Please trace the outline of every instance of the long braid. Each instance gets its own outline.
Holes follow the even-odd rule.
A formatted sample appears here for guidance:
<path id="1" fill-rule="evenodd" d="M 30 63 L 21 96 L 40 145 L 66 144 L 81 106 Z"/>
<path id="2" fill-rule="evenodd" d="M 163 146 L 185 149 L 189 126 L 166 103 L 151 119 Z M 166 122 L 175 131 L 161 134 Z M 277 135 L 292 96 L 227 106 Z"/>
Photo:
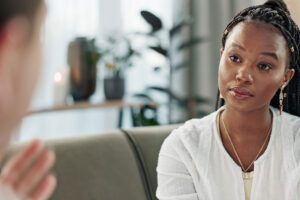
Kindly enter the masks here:
<path id="1" fill-rule="evenodd" d="M 245 21 L 253 20 L 262 21 L 268 24 L 273 25 L 276 29 L 280 31 L 286 40 L 289 50 L 289 68 L 295 70 L 295 74 L 291 81 L 285 89 L 286 97 L 284 100 L 284 111 L 285 111 L 294 115 L 300 116 L 300 32 L 298 27 L 291 17 L 289 12 L 284 2 L 280 0 L 269 0 L 264 4 L 256 6 L 252 6 L 247 8 L 243 10 L 234 17 L 232 21 L 228 24 L 224 32 L 222 39 L 222 45 L 224 50 L 227 37 L 230 31 L 239 23 Z M 279 107 L 279 89 L 274 96 L 271 101 L 271 105 L 275 107 Z M 220 106 L 224 105 L 224 101 L 219 101 L 218 99 L 217 103 L 216 108 Z"/>

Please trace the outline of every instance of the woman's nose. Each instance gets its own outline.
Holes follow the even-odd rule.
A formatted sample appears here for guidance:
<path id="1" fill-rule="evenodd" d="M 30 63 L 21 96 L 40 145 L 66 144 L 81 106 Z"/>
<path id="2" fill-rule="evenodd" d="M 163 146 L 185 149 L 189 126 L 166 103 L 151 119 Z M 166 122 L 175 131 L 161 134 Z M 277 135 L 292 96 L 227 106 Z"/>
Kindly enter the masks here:
<path id="1" fill-rule="evenodd" d="M 253 80 L 253 75 L 252 77 L 251 70 L 250 71 L 249 66 L 243 66 L 239 68 L 237 73 L 236 76 L 236 80 L 239 82 L 243 82 L 248 84 L 252 84 Z"/>

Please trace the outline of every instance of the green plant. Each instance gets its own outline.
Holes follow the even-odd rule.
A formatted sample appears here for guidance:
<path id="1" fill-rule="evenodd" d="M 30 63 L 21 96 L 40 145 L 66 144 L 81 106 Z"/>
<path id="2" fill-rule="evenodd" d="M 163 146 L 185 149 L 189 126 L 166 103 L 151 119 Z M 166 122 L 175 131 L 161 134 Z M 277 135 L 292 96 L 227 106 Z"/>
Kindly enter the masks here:
<path id="1" fill-rule="evenodd" d="M 95 67 L 103 55 L 102 55 L 97 46 L 95 43 L 96 43 L 96 39 L 94 38 L 87 41 L 88 46 L 87 44 L 85 47 L 85 51 L 84 49 L 86 55 L 87 63 L 89 67 Z"/>
<path id="2" fill-rule="evenodd" d="M 155 126 L 159 125 L 159 123 L 157 119 L 157 108 L 150 105 L 145 105 L 140 108 L 136 109 L 131 109 L 131 115 L 134 126 Z"/>
<path id="3" fill-rule="evenodd" d="M 125 35 L 119 35 L 115 34 L 117 35 L 112 35 L 107 38 L 103 41 L 102 41 L 100 45 L 102 47 L 98 48 L 98 51 L 101 56 L 100 62 L 104 63 L 105 68 L 110 72 L 112 76 L 121 76 L 127 68 L 131 67 L 133 64 L 133 60 L 141 54 L 132 47 L 130 39 Z"/>
<path id="4" fill-rule="evenodd" d="M 148 33 L 139 33 L 137 34 L 142 35 L 148 39 L 147 41 L 155 41 L 154 43 L 148 44 L 148 48 L 156 52 L 164 57 L 169 61 L 169 68 L 170 82 L 170 86 L 172 82 L 172 74 L 182 69 L 190 66 L 189 60 L 184 61 L 179 64 L 175 66 L 172 66 L 171 50 L 173 55 L 200 43 L 204 42 L 208 39 L 201 37 L 189 38 L 188 40 L 184 41 L 176 47 L 171 47 L 171 43 L 175 36 L 179 34 L 183 27 L 190 27 L 193 23 L 193 19 L 189 18 L 184 20 L 180 23 L 174 26 L 170 29 L 164 29 L 161 19 L 149 11 L 145 10 L 141 11 L 141 15 L 146 22 L 150 25 L 151 29 Z M 171 102 L 176 103 L 180 109 L 183 109 L 190 113 L 189 116 L 191 116 L 191 113 L 196 113 L 197 116 L 202 116 L 207 114 L 201 110 L 194 110 L 196 105 L 207 103 L 212 103 L 209 99 L 199 96 L 189 97 L 181 97 L 174 93 L 169 87 L 153 86 L 149 86 L 141 93 L 136 94 L 133 96 L 140 98 L 146 99 L 150 101 L 154 101 L 151 95 L 151 91 L 156 91 L 164 94 L 168 96 L 169 102 L 168 100 L 167 104 L 171 110 Z M 169 42 L 164 44 L 164 41 L 161 37 L 162 33 L 168 36 Z M 153 68 L 156 72 L 160 72 L 162 68 L 167 66 L 157 66 Z"/>

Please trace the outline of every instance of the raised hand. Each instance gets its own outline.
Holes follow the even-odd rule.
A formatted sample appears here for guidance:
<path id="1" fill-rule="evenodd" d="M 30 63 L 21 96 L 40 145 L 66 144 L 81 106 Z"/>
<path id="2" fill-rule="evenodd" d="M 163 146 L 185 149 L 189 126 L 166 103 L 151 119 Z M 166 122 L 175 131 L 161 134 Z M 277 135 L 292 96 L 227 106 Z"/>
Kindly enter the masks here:
<path id="1" fill-rule="evenodd" d="M 45 200 L 49 198 L 52 194 L 56 186 L 56 177 L 48 171 L 52 168 L 55 161 L 55 155 L 53 151 L 46 149 L 43 143 L 39 140 L 35 140 L 26 148 L 18 154 L 14 156 L 7 162 L 2 171 L 0 177 L 0 200 Z"/>

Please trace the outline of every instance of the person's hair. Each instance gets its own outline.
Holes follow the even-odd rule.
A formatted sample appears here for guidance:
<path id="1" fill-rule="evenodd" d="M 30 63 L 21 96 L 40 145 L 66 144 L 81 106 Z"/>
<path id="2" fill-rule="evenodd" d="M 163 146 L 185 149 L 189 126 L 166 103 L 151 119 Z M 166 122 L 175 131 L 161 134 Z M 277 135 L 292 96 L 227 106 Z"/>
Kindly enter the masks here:
<path id="1" fill-rule="evenodd" d="M 43 2 L 43 0 L 20 0 L 22 1 L 16 0 L 3 0 L 1 1 L 0 12 L 0 31 L 1 31 L 7 22 L 14 17 L 19 16 L 26 17 L 29 21 L 31 24 L 34 19 L 40 6 Z"/>
<path id="2" fill-rule="evenodd" d="M 300 116 L 300 49 L 300 32 L 298 27 L 291 17 L 286 5 L 283 1 L 279 0 L 270 0 L 265 3 L 261 5 L 253 6 L 247 8 L 243 10 L 234 17 L 232 21 L 228 24 L 224 32 L 222 39 L 222 46 L 224 50 L 227 37 L 230 31 L 240 22 L 252 20 L 264 22 L 273 26 L 281 32 L 287 43 L 289 54 L 289 60 L 290 62 L 288 67 L 295 70 L 294 76 L 286 88 L 285 87 L 286 98 L 284 98 L 283 107 L 284 111 L 294 115 Z M 273 106 L 279 108 L 279 96 L 280 90 L 278 90 L 272 99 L 270 103 Z M 224 99 L 219 99 L 220 92 L 218 90 L 218 98 L 216 106 L 216 109 L 225 104 Z"/>

